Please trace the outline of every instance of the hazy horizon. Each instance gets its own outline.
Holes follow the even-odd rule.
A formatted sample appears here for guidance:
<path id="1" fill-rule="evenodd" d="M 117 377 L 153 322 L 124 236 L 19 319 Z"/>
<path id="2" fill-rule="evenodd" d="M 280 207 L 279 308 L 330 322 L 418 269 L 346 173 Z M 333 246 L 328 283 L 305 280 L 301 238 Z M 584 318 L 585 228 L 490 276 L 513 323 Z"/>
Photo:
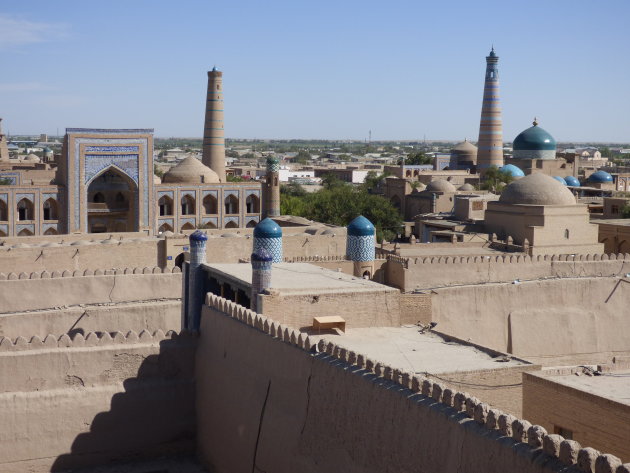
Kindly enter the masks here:
<path id="1" fill-rule="evenodd" d="M 624 21 L 630 11 L 629 1 L 613 0 L 605 4 L 531 1 L 524 10 L 520 5 L 494 0 L 473 2 L 455 1 L 439 5 L 405 1 L 386 4 L 370 1 L 301 3 L 288 1 L 219 3 L 188 0 L 173 4 L 165 1 L 109 2 L 94 4 L 69 0 L 60 4 L 35 0 L 3 6 L 0 10 L 0 58 L 5 66 L 0 83 L 0 112 L 5 132 L 15 135 L 64 132 L 66 128 L 154 128 L 157 137 L 190 137 L 202 135 L 207 77 L 206 72 L 215 65 L 224 72 L 226 135 L 247 139 L 364 141 L 372 130 L 372 141 L 453 141 L 477 141 L 486 57 L 493 43 L 498 55 L 505 142 L 510 142 L 536 118 L 560 143 L 629 143 L 628 122 L 630 64 L 623 60 L 630 36 Z"/>

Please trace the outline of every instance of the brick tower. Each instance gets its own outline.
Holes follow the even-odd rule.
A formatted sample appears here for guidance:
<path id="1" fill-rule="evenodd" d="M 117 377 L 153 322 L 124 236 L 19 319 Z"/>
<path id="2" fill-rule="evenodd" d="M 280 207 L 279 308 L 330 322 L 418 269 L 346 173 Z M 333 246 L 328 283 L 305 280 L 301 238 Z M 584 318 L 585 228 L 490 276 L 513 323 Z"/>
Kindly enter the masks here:
<path id="1" fill-rule="evenodd" d="M 8 149 L 6 136 L 3 134 L 2 130 L 1 121 L 2 123 L 2 118 L 0 118 L 0 162 L 8 162 L 9 160 L 9 153 Z"/>
<path id="2" fill-rule="evenodd" d="M 268 157 L 266 161 L 266 181 L 263 185 L 263 218 L 270 217 L 275 217 L 280 215 L 280 195 L 279 172 L 279 160 L 275 157 Z"/>
<path id="3" fill-rule="evenodd" d="M 225 164 L 224 117 L 223 103 L 222 72 L 217 70 L 215 66 L 208 74 L 208 83 L 206 107 L 203 145 L 202 162 L 211 169 L 219 176 L 220 182 L 226 182 Z"/>
<path id="4" fill-rule="evenodd" d="M 499 92 L 498 59 L 493 47 L 486 59 L 487 64 L 484 87 L 484 91 L 479 134 L 477 160 L 477 168 L 479 173 L 483 174 L 487 168 L 493 165 L 500 167 L 504 165 L 502 134 L 502 123 Z"/>

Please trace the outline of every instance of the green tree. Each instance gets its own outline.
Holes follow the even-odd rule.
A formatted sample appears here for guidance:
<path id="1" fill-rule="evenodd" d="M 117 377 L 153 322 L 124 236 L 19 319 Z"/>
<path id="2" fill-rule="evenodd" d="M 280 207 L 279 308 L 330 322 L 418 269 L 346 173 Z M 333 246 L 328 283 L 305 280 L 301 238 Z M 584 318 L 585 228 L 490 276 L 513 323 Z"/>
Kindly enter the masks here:
<path id="1" fill-rule="evenodd" d="M 622 208 L 621 213 L 621 218 L 627 219 L 625 218 L 630 218 L 630 203 L 628 203 Z"/>
<path id="2" fill-rule="evenodd" d="M 301 164 L 306 164 L 311 161 L 312 157 L 311 154 L 304 150 L 300 150 L 294 159 L 295 162 Z"/>
<path id="3" fill-rule="evenodd" d="M 239 176 L 227 175 L 226 178 L 227 182 L 243 182 L 246 180 Z"/>
<path id="4" fill-rule="evenodd" d="M 432 164 L 432 158 L 421 151 L 413 152 L 408 155 L 405 159 L 405 165 L 428 165 Z"/>
<path id="5" fill-rule="evenodd" d="M 510 183 L 514 180 L 513 176 L 509 172 L 501 171 L 498 167 L 493 165 L 488 168 L 485 173 L 481 185 L 480 184 L 481 189 L 489 190 L 495 193 L 499 193 Z"/>
<path id="6" fill-rule="evenodd" d="M 154 165 L 154 174 L 160 178 L 160 180 L 163 176 L 164 175 L 164 171 L 155 164 Z"/>
<path id="7" fill-rule="evenodd" d="M 367 192 L 372 193 L 377 193 L 381 188 L 382 184 L 386 177 L 392 175 L 388 172 L 379 174 L 375 171 L 369 171 L 366 176 L 362 185 Z"/>
<path id="8" fill-rule="evenodd" d="M 364 186 L 353 186 L 338 179 L 334 178 L 327 179 L 323 189 L 313 193 L 307 193 L 302 196 L 284 194 L 281 199 L 281 214 L 300 216 L 320 222 L 341 226 L 347 226 L 351 220 L 359 215 L 363 215 L 375 225 L 377 240 L 391 239 L 401 230 L 402 218 L 398 211 L 389 200 L 381 196 L 370 194 Z"/>
<path id="9" fill-rule="evenodd" d="M 5 178 L 0 177 L 0 185 L 12 185 L 13 181 L 11 179 Z"/>
<path id="10" fill-rule="evenodd" d="M 282 195 L 302 197 L 307 194 L 306 190 L 299 184 L 294 182 L 289 183 L 281 186 L 280 191 Z"/>

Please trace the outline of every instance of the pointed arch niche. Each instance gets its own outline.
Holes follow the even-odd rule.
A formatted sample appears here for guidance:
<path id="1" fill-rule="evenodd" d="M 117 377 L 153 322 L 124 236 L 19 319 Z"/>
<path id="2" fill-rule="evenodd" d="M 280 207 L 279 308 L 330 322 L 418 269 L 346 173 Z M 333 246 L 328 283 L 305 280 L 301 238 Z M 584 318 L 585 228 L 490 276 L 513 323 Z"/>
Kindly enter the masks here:
<path id="1" fill-rule="evenodd" d="M 88 233 L 117 232 L 137 232 L 139 227 L 138 216 L 138 187 L 134 180 L 115 166 L 109 166 L 96 175 L 87 185 Z"/>

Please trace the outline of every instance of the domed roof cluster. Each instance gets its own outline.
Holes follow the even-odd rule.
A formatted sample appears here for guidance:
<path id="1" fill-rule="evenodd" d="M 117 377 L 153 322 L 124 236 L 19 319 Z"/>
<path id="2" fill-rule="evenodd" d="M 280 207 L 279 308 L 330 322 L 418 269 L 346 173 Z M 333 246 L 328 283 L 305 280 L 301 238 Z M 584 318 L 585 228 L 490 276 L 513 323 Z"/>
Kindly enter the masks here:
<path id="1" fill-rule="evenodd" d="M 175 166 L 165 173 L 162 179 L 162 183 L 187 183 L 191 184 L 206 183 L 219 183 L 220 181 L 219 176 L 212 170 L 206 166 L 199 160 L 193 157 L 187 157 Z"/>
<path id="2" fill-rule="evenodd" d="M 445 180 L 441 179 L 437 179 L 430 182 L 426 187 L 426 191 L 433 192 L 456 192 L 456 188 L 449 182 Z"/>
<path id="3" fill-rule="evenodd" d="M 456 190 L 461 191 L 473 191 L 475 190 L 474 186 L 469 183 L 465 183 Z"/>
<path id="4" fill-rule="evenodd" d="M 365 217 L 360 215 L 351 221 L 347 228 L 347 234 L 353 236 L 371 236 L 375 234 L 375 228 L 371 222 Z"/>
<path id="5" fill-rule="evenodd" d="M 466 138 L 465 141 L 457 144 L 457 145 L 452 148 L 452 151 L 461 152 L 472 152 L 476 154 L 478 149 L 476 146 L 469 142 L 468 142 Z"/>
<path id="6" fill-rule="evenodd" d="M 542 173 L 534 173 L 510 184 L 504 189 L 499 199 L 499 203 L 512 204 L 549 205 L 576 205 L 575 197 L 567 187 L 551 177 Z"/>
<path id="7" fill-rule="evenodd" d="M 532 126 L 519 134 L 513 141 L 513 146 L 514 158 L 521 159 L 555 159 L 556 145 L 556 141 L 551 134 L 539 126 L 535 118 Z"/>
<path id="8" fill-rule="evenodd" d="M 36 155 L 31 153 L 24 158 L 24 161 L 33 162 L 33 163 L 37 163 L 41 162 L 41 159 Z"/>
<path id="9" fill-rule="evenodd" d="M 604 183 L 613 182 L 613 179 L 611 175 L 605 171 L 599 170 L 592 174 L 588 177 L 587 182 L 592 183 Z"/>
<path id="10" fill-rule="evenodd" d="M 567 185 L 565 179 L 563 177 L 559 176 L 553 176 L 553 180 L 554 179 L 563 185 Z"/>
<path id="11" fill-rule="evenodd" d="M 524 172 L 518 167 L 512 164 L 507 164 L 498 169 L 501 171 L 507 173 L 514 178 L 517 178 L 524 177 Z"/>

